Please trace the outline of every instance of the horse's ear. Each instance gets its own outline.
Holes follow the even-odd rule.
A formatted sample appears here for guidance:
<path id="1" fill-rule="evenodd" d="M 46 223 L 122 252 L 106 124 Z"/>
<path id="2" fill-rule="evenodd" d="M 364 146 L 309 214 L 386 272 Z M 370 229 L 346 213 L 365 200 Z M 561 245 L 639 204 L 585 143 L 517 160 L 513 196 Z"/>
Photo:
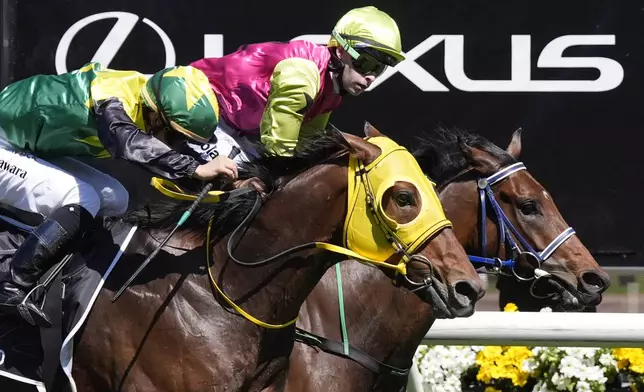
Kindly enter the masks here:
<path id="1" fill-rule="evenodd" d="M 457 137 L 457 143 L 461 152 L 465 158 L 469 161 L 471 161 L 472 153 L 472 147 L 469 146 L 461 137 Z"/>
<path id="2" fill-rule="evenodd" d="M 522 128 L 518 128 L 512 135 L 512 139 L 509 145 L 506 150 L 510 155 L 516 159 L 520 159 L 519 158 L 521 152 L 522 144 L 521 142 Z"/>
<path id="3" fill-rule="evenodd" d="M 482 150 L 468 145 L 458 136 L 457 141 L 461 152 L 470 164 L 473 167 L 482 174 L 487 174 L 492 173 L 498 170 L 498 165 L 494 157 Z"/>
<path id="4" fill-rule="evenodd" d="M 368 142 L 364 139 L 360 137 L 350 134 L 342 133 L 343 136 L 348 143 L 351 149 L 351 154 L 355 155 L 358 159 L 364 162 L 368 163 L 373 161 L 380 153 L 380 148 L 373 144 Z"/>
<path id="5" fill-rule="evenodd" d="M 370 137 L 374 137 L 383 136 L 376 128 L 367 121 L 365 121 L 364 128 L 364 130 L 365 136 Z"/>

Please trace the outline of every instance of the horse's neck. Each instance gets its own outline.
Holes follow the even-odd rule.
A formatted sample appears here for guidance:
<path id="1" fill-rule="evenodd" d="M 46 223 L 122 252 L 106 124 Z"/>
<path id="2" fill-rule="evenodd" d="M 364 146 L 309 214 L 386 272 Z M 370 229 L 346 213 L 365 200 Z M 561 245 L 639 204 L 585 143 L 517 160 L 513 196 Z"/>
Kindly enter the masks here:
<path id="1" fill-rule="evenodd" d="M 479 230 L 477 226 L 478 222 L 478 195 L 476 185 L 473 181 L 464 181 L 462 182 L 453 182 L 446 185 L 439 193 L 439 198 L 443 207 L 446 216 L 453 224 L 453 230 L 458 240 L 468 252 L 475 250 L 474 247 L 478 247 L 478 238 Z"/>
<path id="2" fill-rule="evenodd" d="M 341 265 L 346 316 L 349 327 L 349 342 L 373 357 L 392 366 L 404 367 L 408 366 L 418 346 L 434 320 L 431 316 L 431 308 L 416 295 L 393 285 L 391 280 L 381 271 L 354 261 L 347 261 Z"/>
<path id="3" fill-rule="evenodd" d="M 271 257 L 295 246 L 318 241 L 328 242 L 343 227 L 346 210 L 346 168 L 331 165 L 321 167 L 291 181 L 264 204 L 237 247 L 233 251 L 235 258 L 244 262 L 253 262 Z M 243 266 L 229 259 L 226 247 L 228 237 L 214 246 L 214 274 L 229 296 L 237 300 L 238 305 L 257 318 L 267 323 L 278 324 L 294 319 L 307 296 L 332 263 L 338 261 L 336 257 L 318 250 L 297 252 L 263 265 L 253 267 Z M 341 182 L 333 184 L 338 177 Z"/>

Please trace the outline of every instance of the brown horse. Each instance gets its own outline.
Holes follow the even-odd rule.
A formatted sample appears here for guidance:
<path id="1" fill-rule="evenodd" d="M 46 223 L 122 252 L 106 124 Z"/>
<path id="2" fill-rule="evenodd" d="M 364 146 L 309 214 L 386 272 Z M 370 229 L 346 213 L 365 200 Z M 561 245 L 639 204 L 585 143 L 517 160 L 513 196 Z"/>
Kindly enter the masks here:
<path id="1" fill-rule="evenodd" d="M 73 374 L 79 391 L 258 391 L 271 384 L 273 375 L 286 368 L 294 337 L 294 324 L 283 327 L 295 319 L 304 300 L 329 267 L 348 257 L 306 247 L 297 253 L 279 254 L 287 249 L 322 241 L 337 245 L 344 244 L 345 217 L 351 213 L 347 226 L 363 212 L 374 222 L 386 222 L 389 228 L 379 227 L 385 231 L 394 229 L 392 240 L 402 249 L 378 265 L 383 281 L 400 285 L 408 297 L 431 303 L 434 317 L 456 317 L 472 315 L 475 303 L 484 293 L 481 281 L 446 220 L 434 219 L 435 230 L 402 234 L 417 221 L 442 214 L 437 196 L 423 189 L 433 190 L 412 156 L 407 151 L 392 153 L 375 143 L 386 138 L 367 125 L 368 140 L 336 132 L 317 138 L 292 158 L 265 157 L 246 167 L 245 176 L 259 176 L 271 191 L 253 219 L 254 199 L 245 195 L 199 209 L 174 238 L 116 303 L 109 303 L 113 294 L 155 244 L 153 239 L 163 237 L 185 208 L 185 204 L 151 205 L 151 216 L 136 214 L 136 222 L 150 231 L 142 238 L 136 238 L 107 281 L 76 345 Z M 367 196 L 380 196 L 375 209 L 351 209 L 347 200 L 358 191 L 349 181 L 348 166 L 357 160 L 365 164 L 351 179 L 362 178 Z M 212 253 L 212 269 L 216 283 L 240 309 L 232 311 L 222 295 L 215 295 L 205 267 L 208 250 Z M 353 237 L 379 238 L 383 234 L 377 226 L 366 226 Z M 212 246 L 204 244 L 205 231 L 212 216 L 215 241 Z M 239 315 L 242 310 L 271 326 L 262 327 Z M 397 173 L 400 154 L 409 162 L 403 175 Z M 407 267 L 407 274 L 395 273 L 393 267 Z M 386 178 L 379 178 L 382 172 L 394 173 Z M 365 255 L 364 262 L 378 262 Z M 405 321 L 392 314 L 392 320 Z"/>
<path id="2" fill-rule="evenodd" d="M 308 297 L 300 312 L 298 328 L 335 341 L 318 344 L 315 337 L 300 335 L 298 340 L 314 345 L 296 344 L 292 353 L 286 390 L 290 392 L 313 391 L 404 391 L 415 350 L 435 320 L 431 307 L 403 291 L 392 289 L 376 270 L 353 261 L 347 261 L 335 266 L 342 271 L 337 275 L 335 269 L 330 269 Z M 521 151 L 520 131 L 516 131 L 506 152 L 483 138 L 463 132 L 443 130 L 440 138 L 420 140 L 422 145 L 414 154 L 424 170 L 440 184 L 440 197 L 447 215 L 454 223 L 454 229 L 458 239 L 471 254 L 496 254 L 501 260 L 511 258 L 507 241 L 499 241 L 498 218 L 493 215 L 484 221 L 487 234 L 485 242 L 481 240 L 480 219 L 480 179 L 492 176 L 516 164 Z M 544 249 L 568 227 L 548 193 L 526 170 L 519 170 L 509 174 L 492 186 L 495 198 L 518 232 L 537 249 Z M 539 266 L 552 275 L 553 284 L 544 284 L 538 288 L 543 296 L 538 301 L 543 305 L 575 306 L 574 297 L 582 305 L 595 305 L 601 301 L 601 293 L 609 284 L 609 279 L 577 237 L 569 237 Z M 343 338 L 339 308 L 337 276 L 341 276 L 344 298 L 347 341 L 352 343 L 347 355 L 342 344 Z M 521 285 L 522 292 L 511 293 L 515 297 L 531 297 L 530 280 Z M 333 354 L 322 351 L 320 346 L 330 349 Z M 512 279 L 519 279 L 508 271 Z"/>

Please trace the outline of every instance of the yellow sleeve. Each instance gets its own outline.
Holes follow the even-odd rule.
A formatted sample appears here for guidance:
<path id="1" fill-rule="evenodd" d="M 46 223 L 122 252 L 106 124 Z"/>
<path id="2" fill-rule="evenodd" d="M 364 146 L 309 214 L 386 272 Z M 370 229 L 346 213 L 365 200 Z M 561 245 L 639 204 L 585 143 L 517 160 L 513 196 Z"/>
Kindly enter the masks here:
<path id="1" fill-rule="evenodd" d="M 146 129 L 141 108 L 141 91 L 147 80 L 144 75 L 135 71 L 123 71 L 104 68 L 96 72 L 96 77 L 91 83 L 91 100 L 90 104 L 95 108 L 100 102 L 112 99 L 116 99 L 121 102 L 126 113 L 138 127 L 142 130 Z"/>
<path id="2" fill-rule="evenodd" d="M 275 68 L 271 77 L 271 87 L 266 107 L 263 114 L 260 127 L 261 141 L 268 150 L 279 155 L 291 156 L 297 144 L 304 115 L 313 103 L 318 93 L 320 86 L 319 70 L 313 61 L 301 58 L 290 58 L 280 61 Z"/>
<path id="3" fill-rule="evenodd" d="M 307 136 L 307 137 L 319 132 L 325 128 L 330 118 L 331 112 L 320 114 L 312 119 L 302 124 L 301 129 L 301 133 L 300 131 L 301 136 Z"/>

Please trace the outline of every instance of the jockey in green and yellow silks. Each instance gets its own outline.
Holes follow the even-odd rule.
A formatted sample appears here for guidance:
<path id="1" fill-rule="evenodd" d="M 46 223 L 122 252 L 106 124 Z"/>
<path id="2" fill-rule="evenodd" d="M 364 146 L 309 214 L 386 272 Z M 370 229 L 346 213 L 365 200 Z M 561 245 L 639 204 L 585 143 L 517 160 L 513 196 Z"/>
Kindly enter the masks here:
<path id="1" fill-rule="evenodd" d="M 12 259 L 10 279 L 0 283 L 0 312 L 20 315 L 32 324 L 49 325 L 49 318 L 29 300 L 24 301 L 26 294 L 36 283 L 40 276 L 52 266 L 88 228 L 95 216 L 119 216 L 127 210 L 128 193 L 118 181 L 70 157 L 85 156 L 123 159 L 140 164 L 154 173 L 168 179 L 191 178 L 208 180 L 222 173 L 236 179 L 237 167 L 233 161 L 223 156 L 204 164 L 171 148 L 168 141 L 178 134 L 196 142 L 207 142 L 218 123 L 218 103 L 206 76 L 198 69 L 187 66 L 170 67 L 154 74 L 149 80 L 139 72 L 104 69 L 97 63 L 90 63 L 80 69 L 61 75 L 37 75 L 7 86 L 0 94 L 0 203 L 43 215 L 45 219 L 17 250 Z"/>

